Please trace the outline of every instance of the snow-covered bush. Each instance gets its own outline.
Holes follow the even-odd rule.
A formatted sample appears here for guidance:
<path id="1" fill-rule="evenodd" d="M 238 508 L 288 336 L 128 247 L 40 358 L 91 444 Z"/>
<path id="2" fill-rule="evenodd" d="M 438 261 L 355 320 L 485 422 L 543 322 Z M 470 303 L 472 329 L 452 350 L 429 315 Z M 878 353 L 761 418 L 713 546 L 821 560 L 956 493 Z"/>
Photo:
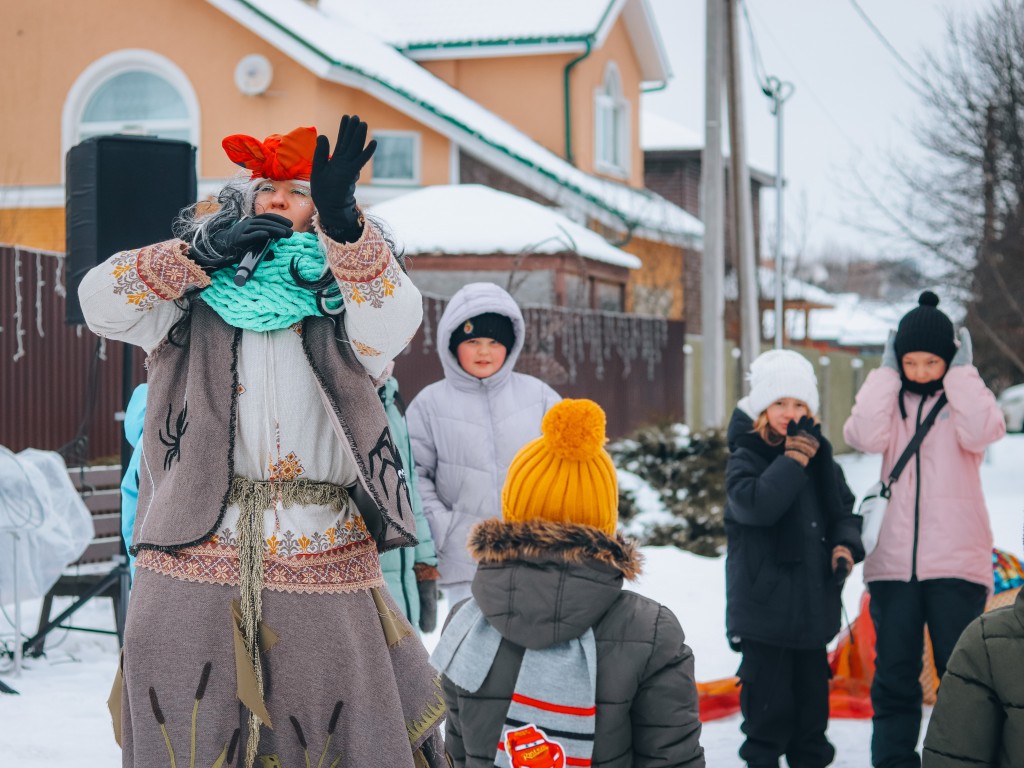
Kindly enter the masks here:
<path id="1" fill-rule="evenodd" d="M 617 467 L 620 500 L 619 513 L 623 532 L 638 539 L 644 545 L 670 545 L 705 556 L 718 556 L 724 553 L 725 466 L 728 453 L 724 431 L 714 430 L 692 433 L 685 424 L 648 425 L 607 447 Z"/>

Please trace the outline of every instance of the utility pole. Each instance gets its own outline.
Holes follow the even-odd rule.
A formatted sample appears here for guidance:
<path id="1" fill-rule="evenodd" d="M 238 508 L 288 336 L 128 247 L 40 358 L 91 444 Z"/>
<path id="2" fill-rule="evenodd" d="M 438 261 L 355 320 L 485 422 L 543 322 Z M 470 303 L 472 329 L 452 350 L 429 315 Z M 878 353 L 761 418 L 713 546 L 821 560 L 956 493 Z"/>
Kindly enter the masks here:
<path id="1" fill-rule="evenodd" d="M 784 228 L 783 205 L 784 201 L 783 138 L 783 103 L 793 94 L 794 86 L 773 76 L 767 79 L 767 84 L 763 91 L 772 101 L 772 112 L 776 118 L 776 177 L 775 181 L 776 199 L 775 276 L 775 311 L 775 319 L 774 348 L 781 349 L 785 346 L 784 269 L 783 240 Z"/>
<path id="2" fill-rule="evenodd" d="M 702 421 L 705 428 L 723 427 L 725 420 L 724 271 L 724 168 L 722 152 L 722 88 L 724 64 L 724 0 L 706 0 L 705 125 L 705 140 L 702 159 L 701 208 L 704 230 L 702 268 Z"/>
<path id="3" fill-rule="evenodd" d="M 731 157 L 730 174 L 732 196 L 739 296 L 740 342 L 742 368 L 745 372 L 759 352 L 761 337 L 757 273 L 754 246 L 753 221 L 749 172 L 745 142 L 745 136 L 739 32 L 739 0 L 725 0 L 727 7 L 726 17 L 728 62 L 727 68 Z M 747 382 L 742 390 L 747 392 Z"/>

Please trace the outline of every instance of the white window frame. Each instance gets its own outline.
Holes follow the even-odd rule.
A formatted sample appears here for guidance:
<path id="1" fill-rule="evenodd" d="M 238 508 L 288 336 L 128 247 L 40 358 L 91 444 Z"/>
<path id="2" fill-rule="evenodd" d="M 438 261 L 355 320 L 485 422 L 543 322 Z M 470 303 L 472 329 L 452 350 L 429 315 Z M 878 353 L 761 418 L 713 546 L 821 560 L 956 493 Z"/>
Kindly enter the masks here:
<path id="1" fill-rule="evenodd" d="M 410 138 L 412 142 L 412 176 L 408 178 L 397 179 L 389 178 L 379 178 L 375 167 L 372 180 L 373 185 L 390 186 L 418 186 L 421 182 L 422 170 L 421 166 L 422 154 L 422 138 L 420 133 L 415 131 L 389 130 L 373 130 L 372 137 L 376 139 L 387 138 Z"/>
<path id="2" fill-rule="evenodd" d="M 179 121 L 148 121 L 149 127 L 170 127 L 187 130 L 189 142 L 196 147 L 197 174 L 199 167 L 200 105 L 194 89 L 185 73 L 171 60 L 152 51 L 141 49 L 123 49 L 107 55 L 93 62 L 80 74 L 67 94 L 62 113 L 62 156 L 66 155 L 69 149 L 80 142 L 82 117 L 88 104 L 102 86 L 111 79 L 126 72 L 141 71 L 150 73 L 163 79 L 178 92 L 186 106 L 188 117 Z M 139 132 L 127 124 L 111 122 L 111 132 Z M 61 174 L 64 181 L 65 168 L 62 162 Z"/>
<path id="3" fill-rule="evenodd" d="M 602 84 L 594 93 L 594 163 L 596 171 L 621 178 L 628 177 L 631 162 L 631 103 L 624 97 L 621 76 L 617 65 L 613 62 L 608 62 Z M 609 138 L 604 127 L 609 116 L 613 135 Z"/>

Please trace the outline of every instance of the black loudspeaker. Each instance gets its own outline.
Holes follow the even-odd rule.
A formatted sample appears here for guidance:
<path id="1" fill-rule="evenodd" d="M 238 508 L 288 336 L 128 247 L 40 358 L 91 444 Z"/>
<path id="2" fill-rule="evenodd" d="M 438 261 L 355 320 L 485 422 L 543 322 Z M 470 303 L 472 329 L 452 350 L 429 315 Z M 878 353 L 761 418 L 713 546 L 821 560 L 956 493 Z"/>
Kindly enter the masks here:
<path id="1" fill-rule="evenodd" d="M 196 202 L 197 188 L 194 147 L 187 142 L 142 136 L 111 135 L 90 138 L 71 148 L 66 157 L 66 229 L 67 275 L 66 324 L 84 324 L 77 288 L 86 272 L 117 252 L 159 242 L 172 237 L 172 223 L 182 209 Z"/>

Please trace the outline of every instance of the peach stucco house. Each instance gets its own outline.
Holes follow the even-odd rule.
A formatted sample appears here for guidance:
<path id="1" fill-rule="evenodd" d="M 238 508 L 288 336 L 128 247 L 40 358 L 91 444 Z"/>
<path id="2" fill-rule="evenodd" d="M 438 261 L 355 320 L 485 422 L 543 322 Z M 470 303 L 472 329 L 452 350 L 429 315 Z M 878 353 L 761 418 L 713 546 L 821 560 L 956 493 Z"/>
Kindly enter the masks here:
<path id="1" fill-rule="evenodd" d="M 380 147 L 360 190 L 361 201 L 371 206 L 428 186 L 478 183 L 527 198 L 601 234 L 611 244 L 639 258 L 639 266 L 593 273 L 621 286 L 621 308 L 683 316 L 683 269 L 686 252 L 700 249 L 703 228 L 695 216 L 643 187 L 644 166 L 639 137 L 640 93 L 672 76 L 646 0 L 309 0 L 105 0 L 9 2 L 0 31 L 7 68 L 0 90 L 0 242 L 56 251 L 64 250 L 64 157 L 69 148 L 93 134 L 130 132 L 184 139 L 196 146 L 200 196 L 213 191 L 236 170 L 220 149 L 221 138 L 234 132 L 262 136 L 310 124 L 333 137 L 340 114 L 357 113 L 368 122 Z"/>

